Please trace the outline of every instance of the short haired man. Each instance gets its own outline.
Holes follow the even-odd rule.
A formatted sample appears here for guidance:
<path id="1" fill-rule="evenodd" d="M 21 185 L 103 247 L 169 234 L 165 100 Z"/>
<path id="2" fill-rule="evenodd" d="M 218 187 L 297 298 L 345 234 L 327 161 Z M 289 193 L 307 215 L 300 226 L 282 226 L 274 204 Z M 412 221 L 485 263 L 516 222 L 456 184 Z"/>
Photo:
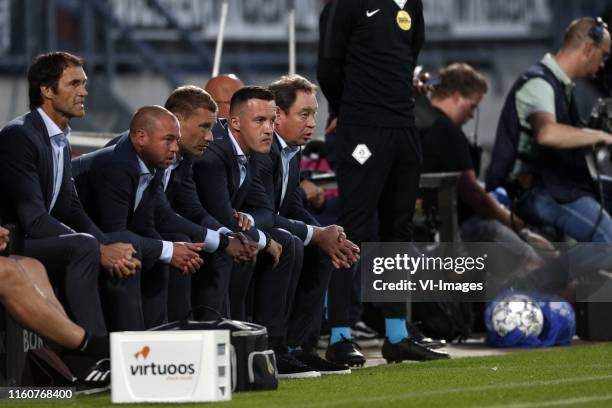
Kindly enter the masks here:
<path id="1" fill-rule="evenodd" d="M 318 106 L 316 99 L 317 87 L 305 78 L 298 75 L 283 76 L 268 87 L 274 95 L 277 107 L 273 141 L 270 153 L 266 155 L 257 155 L 259 176 L 274 206 L 275 218 L 275 226 L 282 228 L 299 237 L 304 244 L 305 258 L 301 270 L 295 271 L 295 294 L 290 311 L 288 331 L 288 345 L 293 348 L 294 357 L 323 374 L 350 373 L 348 366 L 335 364 L 319 358 L 316 352 L 316 345 L 320 330 L 323 311 L 324 298 L 332 271 L 332 267 L 350 267 L 358 258 L 358 247 L 346 239 L 342 228 L 336 225 L 322 227 L 303 205 L 302 196 L 300 192 L 300 148 L 312 138 Z M 331 299 L 328 305 L 334 305 Z"/>
<path id="2" fill-rule="evenodd" d="M 293 295 L 291 285 L 294 271 L 301 269 L 303 254 L 303 245 L 300 239 L 287 232 L 274 228 L 274 212 L 268 197 L 258 177 L 256 155 L 269 153 L 273 140 L 273 123 L 276 116 L 276 107 L 272 93 L 266 89 L 254 86 L 246 86 L 235 92 L 231 100 L 227 131 L 225 137 L 217 139 L 194 166 L 194 175 L 202 203 L 220 222 L 236 231 L 237 225 L 233 218 L 232 207 L 249 213 L 254 218 L 254 227 L 245 233 L 259 242 L 260 249 L 266 250 L 266 241 L 272 242 L 270 248 L 275 251 L 274 246 L 282 246 L 282 252 L 276 267 L 272 268 L 266 256 L 259 255 L 256 268 L 235 267 L 232 272 L 230 298 L 232 316 L 243 316 L 245 295 L 254 273 L 253 306 L 254 321 L 266 326 L 269 333 L 269 345 L 276 353 L 279 378 L 299 378 L 319 376 L 318 372 L 296 360 L 288 351 L 286 339 L 288 307 Z"/>
<path id="3" fill-rule="evenodd" d="M 102 230 L 124 235 L 140 247 L 144 267 L 134 276 L 124 281 L 110 280 L 105 281 L 105 305 L 108 311 L 107 319 L 114 330 L 142 330 L 164 323 L 167 319 L 168 264 L 184 273 L 193 273 L 199 270 L 202 261 L 198 253 L 203 249 L 203 244 L 186 242 L 200 242 L 202 238 L 202 228 L 179 216 L 170 208 L 162 188 L 163 170 L 173 163 L 178 150 L 179 126 L 177 119 L 172 113 L 160 106 L 146 106 L 139 109 L 132 118 L 128 137 L 121 138 L 116 145 L 110 146 L 74 159 L 74 166 L 79 172 L 74 176 L 85 207 Z M 170 241 L 163 236 L 180 232 L 182 239 Z"/>
<path id="4" fill-rule="evenodd" d="M 597 144 L 612 144 L 612 135 L 601 131 L 582 128 L 572 94 L 575 80 L 592 76 L 601 68 L 610 50 L 610 33 L 602 21 L 587 17 L 574 20 L 568 27 L 561 47 L 555 55 L 548 54 L 538 63 L 522 74 L 511 89 L 501 114 L 495 143 L 486 182 L 488 190 L 492 190 L 506 182 L 511 172 L 522 188 L 528 190 L 518 202 L 517 211 L 525 218 L 532 222 L 555 227 L 560 232 L 568 235 L 578 241 L 612 242 L 612 220 L 607 212 L 597 201 L 597 193 L 584 160 L 584 148 Z"/>
<path id="5" fill-rule="evenodd" d="M 247 199 L 262 193 L 260 181 L 255 178 L 248 162 L 249 156 L 254 152 L 268 152 L 271 144 L 271 130 L 266 130 L 275 117 L 273 95 L 261 87 L 244 87 L 232 98 L 233 114 L 228 121 L 229 131 L 233 131 L 232 135 L 225 128 L 225 136 L 214 142 L 194 165 L 194 178 L 202 205 L 221 223 L 234 231 L 242 230 L 235 215 L 237 209 L 250 204 Z M 263 248 L 271 240 L 264 233 L 256 228 L 251 228 L 247 234 Z M 209 162 L 218 164 L 218 160 L 225 165 L 223 167 L 211 168 Z M 277 245 L 272 245 L 271 254 L 277 255 L 274 249 Z M 265 204 L 265 195 L 256 198 L 263 199 Z M 223 199 L 227 191 L 228 199 Z"/>
<path id="6" fill-rule="evenodd" d="M 72 118 L 84 116 L 87 78 L 81 58 L 65 52 L 52 52 L 38 56 L 28 70 L 30 112 L 11 121 L 0 132 L 0 197 L 0 215 L 5 223 L 16 224 L 15 252 L 37 259 L 43 263 L 53 285 L 60 289 L 60 297 L 70 317 L 91 334 L 107 334 L 98 293 L 98 276 L 100 266 L 119 279 L 131 276 L 141 264 L 134 258 L 135 250 L 131 244 L 109 244 L 114 238 L 102 232 L 84 211 L 73 184 L 69 142 L 70 132 L 69 122 Z"/>
<path id="7" fill-rule="evenodd" d="M 206 245 L 203 269 L 193 276 L 175 273 L 170 273 L 168 306 L 169 320 L 177 320 L 184 317 L 191 307 L 191 280 L 196 291 L 203 291 L 196 306 L 208 306 L 221 312 L 228 293 L 216 284 L 220 275 L 231 275 L 232 259 L 241 262 L 249 261 L 257 252 L 256 245 L 240 234 L 236 236 L 212 216 L 208 212 L 200 203 L 193 178 L 193 163 L 208 147 L 213 140 L 212 128 L 216 122 L 217 105 L 208 93 L 197 86 L 189 85 L 179 87 L 171 93 L 164 106 L 178 118 L 181 136 L 175 162 L 167 168 L 164 175 L 163 184 L 170 205 L 180 215 L 204 228 L 204 241 Z"/>
<path id="8" fill-rule="evenodd" d="M 508 259 L 522 260 L 521 265 L 528 264 L 532 267 L 540 265 L 541 260 L 532 247 L 525 243 L 518 235 L 546 245 L 545 239 L 529 231 L 524 221 L 516 215 L 512 215 L 508 209 L 498 204 L 479 184 L 472 160 L 468 139 L 460 128 L 473 118 L 474 113 L 488 89 L 488 85 L 485 77 L 469 65 L 464 63 L 453 63 L 441 69 L 439 73 L 439 84 L 434 89 L 431 96 L 432 118 L 427 126 L 419 129 L 421 137 L 424 162 L 423 168 L 425 172 L 460 172 L 457 184 L 457 190 L 459 198 L 458 213 L 462 240 L 470 242 L 504 242 L 510 245 L 500 247 L 508 250 Z"/>

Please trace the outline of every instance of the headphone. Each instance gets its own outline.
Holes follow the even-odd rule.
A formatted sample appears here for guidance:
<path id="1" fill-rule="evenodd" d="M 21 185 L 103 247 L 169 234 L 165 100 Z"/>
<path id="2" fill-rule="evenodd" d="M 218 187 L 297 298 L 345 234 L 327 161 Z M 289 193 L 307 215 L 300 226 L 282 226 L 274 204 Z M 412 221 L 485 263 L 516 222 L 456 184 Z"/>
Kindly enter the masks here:
<path id="1" fill-rule="evenodd" d="M 607 23 L 603 21 L 602 17 L 598 17 L 594 19 L 595 24 L 592 26 L 588 32 L 588 37 L 596 43 L 594 44 L 599 44 L 603 41 L 604 35 L 604 30 L 608 29 Z"/>

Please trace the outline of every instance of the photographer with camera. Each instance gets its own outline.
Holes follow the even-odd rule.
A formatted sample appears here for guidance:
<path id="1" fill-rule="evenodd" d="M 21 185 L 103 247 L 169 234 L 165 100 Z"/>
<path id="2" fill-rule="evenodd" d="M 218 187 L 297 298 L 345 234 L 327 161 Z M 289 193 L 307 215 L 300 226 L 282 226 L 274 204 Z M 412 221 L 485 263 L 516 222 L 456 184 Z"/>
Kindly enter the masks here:
<path id="1" fill-rule="evenodd" d="M 610 34 L 603 20 L 584 17 L 573 21 L 568 27 L 560 50 L 554 55 L 548 54 L 538 63 L 521 75 L 510 91 L 501 114 L 491 161 L 486 180 L 488 191 L 504 185 L 511 173 L 514 180 L 526 192 L 521 195 L 516 208 L 521 217 L 539 225 L 552 226 L 559 232 L 581 242 L 612 242 L 612 219 L 599 203 L 597 188 L 589 174 L 585 160 L 585 148 L 598 144 L 612 145 L 612 135 L 603 131 L 582 128 L 573 94 L 575 80 L 594 76 L 604 64 L 610 50 Z"/>

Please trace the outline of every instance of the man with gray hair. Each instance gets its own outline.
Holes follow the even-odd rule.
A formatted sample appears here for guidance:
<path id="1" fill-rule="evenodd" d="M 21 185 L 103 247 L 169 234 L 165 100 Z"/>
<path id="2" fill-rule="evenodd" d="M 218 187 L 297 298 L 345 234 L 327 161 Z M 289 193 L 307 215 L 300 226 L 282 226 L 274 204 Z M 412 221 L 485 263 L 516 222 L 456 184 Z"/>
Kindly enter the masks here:
<path id="1" fill-rule="evenodd" d="M 341 374 L 351 372 L 347 365 L 334 363 L 320 358 L 316 352 L 316 346 L 320 331 L 325 293 L 334 268 L 349 267 L 358 259 L 359 248 L 347 239 L 342 228 L 337 225 L 321 226 L 304 206 L 300 189 L 300 174 L 301 148 L 311 140 L 316 123 L 315 119 L 318 108 L 316 97 L 317 86 L 300 75 L 285 75 L 268 87 L 273 94 L 277 106 L 272 145 L 269 154 L 257 155 L 259 175 L 274 208 L 274 225 L 299 237 L 304 247 L 304 263 L 293 274 L 290 296 L 287 342 L 293 357 L 322 374 Z M 330 315 L 338 309 L 330 307 Z"/>

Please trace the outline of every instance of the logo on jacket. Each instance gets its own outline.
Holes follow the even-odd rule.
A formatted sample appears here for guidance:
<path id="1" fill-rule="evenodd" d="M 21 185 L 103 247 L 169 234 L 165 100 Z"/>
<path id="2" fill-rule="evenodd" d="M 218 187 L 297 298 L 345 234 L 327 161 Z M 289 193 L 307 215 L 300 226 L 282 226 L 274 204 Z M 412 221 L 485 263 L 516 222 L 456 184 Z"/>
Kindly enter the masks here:
<path id="1" fill-rule="evenodd" d="M 401 30 L 407 31 L 411 29 L 411 18 L 408 12 L 404 10 L 400 10 L 397 14 L 396 19 L 396 21 Z"/>
<path id="2" fill-rule="evenodd" d="M 372 154 L 369 149 L 365 144 L 358 144 L 355 148 L 352 154 L 356 161 L 360 163 L 362 165 L 370 158 Z"/>

